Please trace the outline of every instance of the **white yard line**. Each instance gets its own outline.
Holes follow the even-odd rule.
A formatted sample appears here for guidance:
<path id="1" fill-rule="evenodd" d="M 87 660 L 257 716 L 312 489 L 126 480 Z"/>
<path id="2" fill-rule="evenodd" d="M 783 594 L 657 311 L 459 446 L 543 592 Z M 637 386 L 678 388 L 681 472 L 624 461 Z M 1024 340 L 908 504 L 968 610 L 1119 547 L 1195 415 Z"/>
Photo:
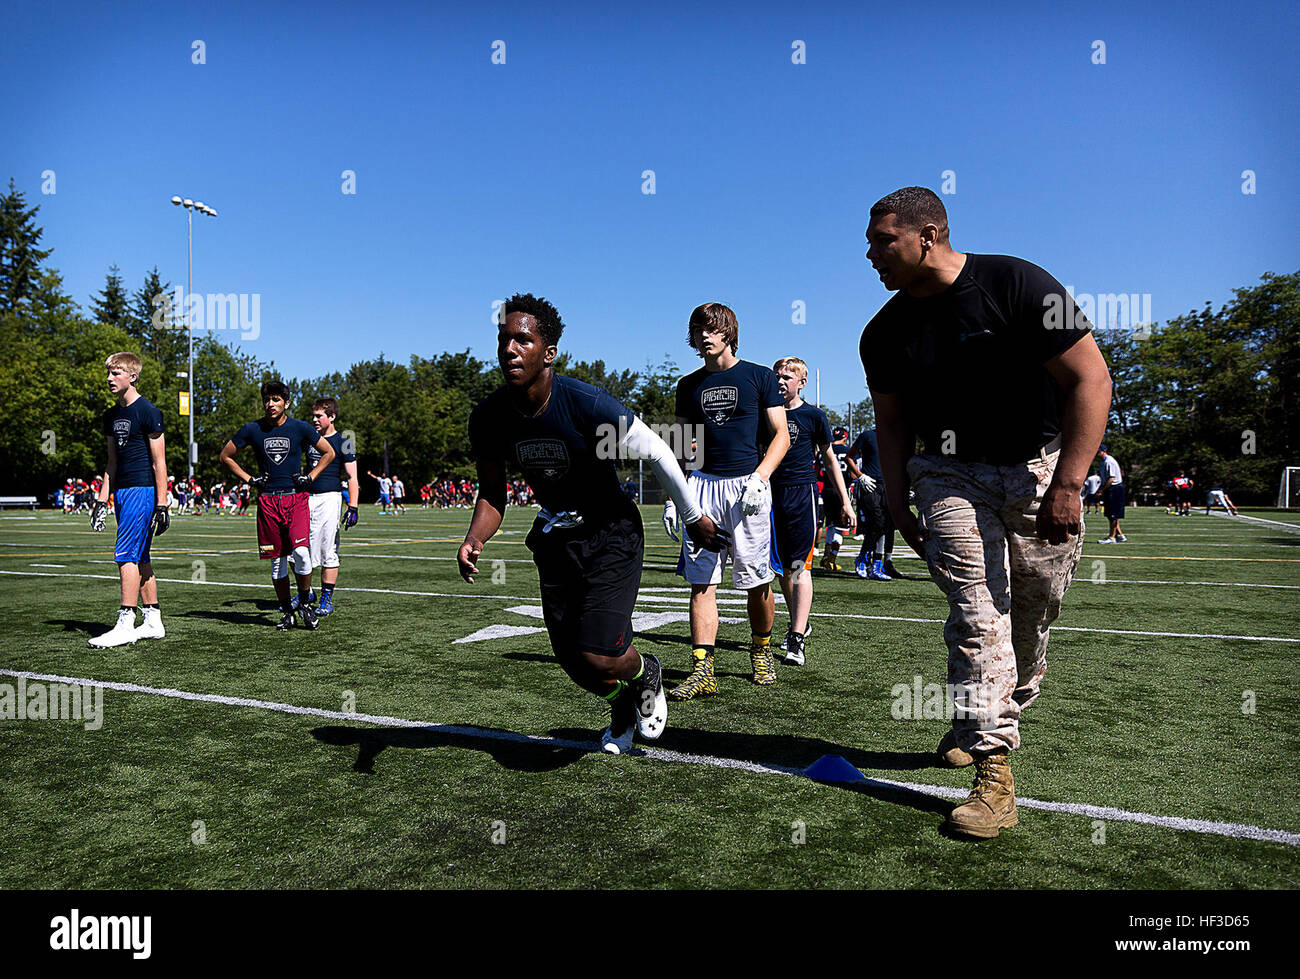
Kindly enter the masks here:
<path id="1" fill-rule="evenodd" d="M 1300 638 L 1226 634 L 1210 634 L 1074 627 L 1054 625 L 1052 631 L 1083 632 L 1115 635 L 1222 640 L 1227 639 L 1300 644 Z M 537 596 L 524 596 L 481 593 L 446 593 L 422 591 L 350 587 L 337 589 L 342 592 L 485 600 L 537 601 Z M 932 624 L 944 623 L 945 619 L 870 615 L 860 614 L 811 612 L 813 617 Z M 117 581 L 119 576 L 81 573 L 66 573 L 23 571 L 0 571 L 0 575 L 99 579 Z M 245 583 L 156 578 L 157 582 L 185 585 L 266 589 L 266 583 Z M 647 597 L 650 601 L 641 603 L 642 607 L 658 607 L 662 609 L 681 608 L 681 600 L 651 595 Z M 741 604 L 741 599 L 719 598 L 719 605 Z"/>
<path id="2" fill-rule="evenodd" d="M 432 733 L 571 749 L 595 753 L 601 749 L 598 743 L 529 735 L 503 730 L 454 725 L 438 724 L 384 715 L 348 713 L 261 700 L 145 686 L 136 684 L 0 669 L 0 675 L 45 683 L 59 683 L 184 700 L 388 727 L 425 729 Z M 1017 807 L 1070 814 L 1086 818 L 1139 823 L 1208 835 L 1251 839 L 1300 846 L 1300 834 L 1251 825 L 1173 816 L 1161 816 L 1084 803 L 1052 802 L 1017 796 Z M 646 747 L 639 750 L 640 756 L 658 762 L 690 764 L 762 774 L 802 776 L 802 770 L 780 765 Z M 952 787 L 868 777 L 850 784 L 904 790 L 941 798 L 964 798 L 968 791 Z"/>

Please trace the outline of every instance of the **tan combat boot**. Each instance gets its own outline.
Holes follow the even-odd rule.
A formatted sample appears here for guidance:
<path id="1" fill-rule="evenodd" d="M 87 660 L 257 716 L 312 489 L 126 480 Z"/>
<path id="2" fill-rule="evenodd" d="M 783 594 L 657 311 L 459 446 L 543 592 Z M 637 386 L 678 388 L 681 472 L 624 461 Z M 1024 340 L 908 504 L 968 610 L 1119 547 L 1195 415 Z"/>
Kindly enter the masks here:
<path id="1" fill-rule="evenodd" d="M 976 774 L 974 786 L 966 801 L 951 811 L 946 825 L 953 832 L 977 838 L 992 838 L 998 836 L 1000 828 L 1014 827 L 1019 822 L 1015 803 L 1014 784 L 1008 752 L 1006 750 L 975 757 Z"/>
<path id="2" fill-rule="evenodd" d="M 951 768 L 961 768 L 971 765 L 975 758 L 967 751 L 958 746 L 955 730 L 950 729 L 942 739 L 938 746 L 937 751 L 941 764 Z"/>

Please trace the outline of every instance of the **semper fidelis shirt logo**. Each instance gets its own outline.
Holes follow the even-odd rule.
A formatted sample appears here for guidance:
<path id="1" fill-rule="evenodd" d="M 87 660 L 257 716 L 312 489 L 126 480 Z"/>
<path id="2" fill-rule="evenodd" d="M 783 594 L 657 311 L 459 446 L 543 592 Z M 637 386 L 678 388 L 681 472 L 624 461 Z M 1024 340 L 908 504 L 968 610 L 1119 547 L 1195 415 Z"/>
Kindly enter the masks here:
<path id="1" fill-rule="evenodd" d="M 274 464 L 281 465 L 288 457 L 290 449 L 290 439 L 286 436 L 272 436 L 264 439 L 263 448 L 266 455 Z"/>
<path id="2" fill-rule="evenodd" d="M 724 425 L 731 417 L 738 403 L 738 389 L 733 386 L 721 386 L 703 389 L 701 393 L 701 406 L 705 416 L 716 425 Z"/>
<path id="3" fill-rule="evenodd" d="M 533 439 L 519 442 L 517 448 L 518 459 L 521 467 L 527 471 L 535 473 L 548 480 L 558 480 L 568 472 L 570 462 L 566 446 L 563 441 L 554 439 Z"/>
<path id="4" fill-rule="evenodd" d="M 113 427 L 116 439 L 117 446 L 121 448 L 126 446 L 131 432 L 131 421 L 126 418 L 119 418 L 113 421 Z"/>

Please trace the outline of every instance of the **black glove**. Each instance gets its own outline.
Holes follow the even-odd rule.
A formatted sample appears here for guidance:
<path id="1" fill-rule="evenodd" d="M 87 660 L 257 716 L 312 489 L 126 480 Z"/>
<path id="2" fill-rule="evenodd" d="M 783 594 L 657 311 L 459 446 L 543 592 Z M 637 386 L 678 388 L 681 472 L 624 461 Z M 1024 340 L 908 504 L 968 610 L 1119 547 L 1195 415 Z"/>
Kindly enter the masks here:
<path id="1" fill-rule="evenodd" d="M 300 474 L 295 475 L 294 480 L 295 486 L 298 490 L 303 491 L 309 490 L 312 484 L 312 479 L 308 474 Z"/>
<path id="2" fill-rule="evenodd" d="M 154 536 L 161 536 L 169 528 L 170 522 L 170 514 L 167 506 L 163 505 L 156 505 L 153 518 L 154 524 Z"/>
<path id="3" fill-rule="evenodd" d="M 358 508 L 354 506 L 348 506 L 342 522 L 342 526 L 344 530 L 356 525 L 358 521 Z"/>
<path id="4" fill-rule="evenodd" d="M 260 490 L 267 484 L 269 477 L 265 475 L 260 475 L 258 476 L 250 477 L 249 484 L 252 489 Z"/>
<path id="5" fill-rule="evenodd" d="M 99 532 L 103 531 L 106 527 L 107 507 L 106 503 L 96 501 L 92 504 L 91 517 L 91 525 L 92 531 Z"/>

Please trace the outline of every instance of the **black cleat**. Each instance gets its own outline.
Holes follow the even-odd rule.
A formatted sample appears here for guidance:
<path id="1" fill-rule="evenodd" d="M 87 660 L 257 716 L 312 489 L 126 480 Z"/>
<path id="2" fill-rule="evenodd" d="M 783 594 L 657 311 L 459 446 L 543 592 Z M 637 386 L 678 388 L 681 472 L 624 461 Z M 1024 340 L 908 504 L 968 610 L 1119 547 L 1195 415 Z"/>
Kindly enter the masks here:
<path id="1" fill-rule="evenodd" d="M 648 654 L 642 654 L 643 674 L 641 678 L 631 684 L 631 692 L 634 696 L 637 713 L 636 724 L 639 733 L 648 740 L 655 740 L 662 734 L 667 722 L 667 702 L 662 680 L 661 664 L 655 656 Z"/>
<path id="2" fill-rule="evenodd" d="M 297 610 L 297 614 L 302 618 L 303 625 L 309 630 L 314 630 L 318 627 L 319 621 L 318 614 L 314 608 L 309 604 L 301 602 Z"/>
<path id="3" fill-rule="evenodd" d="M 275 628 L 280 631 L 286 631 L 292 629 L 295 624 L 295 617 L 293 611 L 284 612 L 279 624 Z"/>

